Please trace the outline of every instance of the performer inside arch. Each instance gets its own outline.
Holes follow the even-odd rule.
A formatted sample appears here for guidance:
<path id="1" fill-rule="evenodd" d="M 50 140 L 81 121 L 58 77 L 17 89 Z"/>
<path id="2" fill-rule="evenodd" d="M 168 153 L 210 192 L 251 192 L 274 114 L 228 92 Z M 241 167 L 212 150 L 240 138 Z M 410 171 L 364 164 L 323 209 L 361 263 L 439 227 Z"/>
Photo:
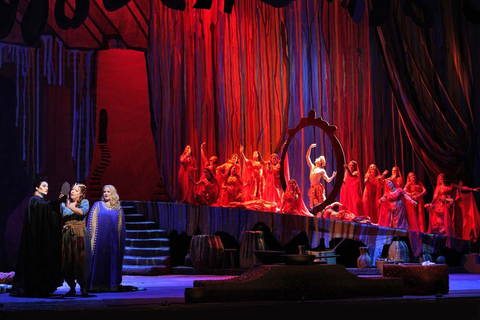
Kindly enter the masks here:
<path id="1" fill-rule="evenodd" d="M 325 194 L 325 190 L 321 180 L 323 179 L 330 183 L 336 175 L 336 171 L 334 171 L 330 177 L 328 175 L 325 169 L 326 165 L 326 161 L 324 156 L 317 157 L 315 161 L 315 166 L 312 162 L 310 158 L 311 149 L 316 147 L 316 144 L 311 144 L 307 151 L 306 156 L 307 163 L 310 169 L 310 183 L 311 185 L 308 193 L 310 201 L 310 207 L 315 207 L 324 202 L 326 198 Z"/>

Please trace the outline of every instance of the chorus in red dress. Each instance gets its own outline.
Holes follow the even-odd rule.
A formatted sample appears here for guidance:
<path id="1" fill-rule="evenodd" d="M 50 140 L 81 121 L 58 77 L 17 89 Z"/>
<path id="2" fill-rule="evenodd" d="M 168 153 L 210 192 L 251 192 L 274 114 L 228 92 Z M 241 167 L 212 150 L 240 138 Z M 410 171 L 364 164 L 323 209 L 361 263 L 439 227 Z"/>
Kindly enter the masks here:
<path id="1" fill-rule="evenodd" d="M 303 200 L 302 194 L 297 182 L 295 179 L 291 179 L 288 181 L 287 188 L 282 197 L 280 208 L 280 212 L 283 213 L 296 215 L 309 216 L 314 216 L 307 208 Z"/>
<path id="2" fill-rule="evenodd" d="M 391 171 L 391 176 L 389 177 L 394 183 L 397 188 L 403 188 L 404 186 L 403 178 L 399 167 L 398 166 L 394 166 Z"/>
<path id="3" fill-rule="evenodd" d="M 195 191 L 194 204 L 200 205 L 211 206 L 215 205 L 218 201 L 220 188 L 214 173 L 208 166 L 203 169 L 203 174 L 204 178 L 200 179 L 197 183 L 192 178 L 191 181 L 195 186 Z"/>
<path id="4" fill-rule="evenodd" d="M 250 198 L 246 200 L 264 199 L 265 187 L 266 180 L 264 173 L 264 168 L 265 164 L 259 152 L 254 150 L 253 154 L 253 158 L 251 159 L 246 158 L 244 151 L 244 146 L 240 146 L 240 152 L 245 162 L 245 174 L 247 186 L 246 189 L 246 195 Z"/>
<path id="5" fill-rule="evenodd" d="M 479 188 L 470 188 L 465 186 L 461 186 L 447 181 L 445 174 L 442 173 L 437 176 L 437 183 L 431 203 L 430 203 L 425 206 L 429 213 L 429 224 L 428 233 L 431 233 L 445 235 L 451 237 L 457 236 L 455 229 L 455 215 L 464 215 L 456 206 L 457 191 L 464 192 L 478 191 Z"/>
<path id="6" fill-rule="evenodd" d="M 378 225 L 385 227 L 403 229 L 408 230 L 409 228 L 405 204 L 405 201 L 408 201 L 415 205 L 418 203 L 410 197 L 402 188 L 397 188 L 394 182 L 390 179 L 386 179 L 385 185 L 387 190 L 383 196 L 379 200 L 380 205 L 381 203 L 379 220 Z"/>
<path id="7" fill-rule="evenodd" d="M 266 178 L 265 195 L 264 197 L 266 201 L 275 202 L 279 206 L 280 206 L 282 195 L 283 197 L 283 189 L 281 185 L 280 172 L 281 168 L 279 158 L 275 152 L 270 155 L 270 160 L 266 164 L 265 172 L 266 174 Z"/>
<path id="8" fill-rule="evenodd" d="M 202 169 L 201 179 L 205 178 L 204 172 L 203 169 L 205 168 L 209 168 L 214 174 L 215 176 L 216 169 L 218 165 L 218 157 L 216 156 L 211 156 L 209 159 L 206 155 L 206 151 L 205 150 L 206 146 L 206 142 L 201 143 L 201 158 L 202 164 L 201 171 Z"/>
<path id="9" fill-rule="evenodd" d="M 187 145 L 184 150 L 180 158 L 180 166 L 178 174 L 177 189 L 177 202 L 182 203 L 192 203 L 194 198 L 194 186 L 191 182 L 189 176 L 194 174 L 197 169 L 197 163 L 195 158 L 193 157 L 192 152 L 190 145 Z"/>
<path id="10" fill-rule="evenodd" d="M 225 163 L 219 166 L 217 166 L 215 171 L 218 184 L 220 187 L 220 191 L 219 198 L 221 198 L 223 193 L 225 189 L 222 188 L 223 184 L 224 186 L 225 179 L 229 176 L 231 167 L 236 165 L 237 169 L 237 173 L 240 174 L 241 168 L 238 154 L 235 153 L 231 155 L 231 157 Z"/>
<path id="11" fill-rule="evenodd" d="M 468 192 L 468 190 L 463 190 L 458 189 L 455 203 L 456 207 L 456 211 L 463 214 L 456 219 L 456 234 L 463 239 L 475 242 L 479 240 L 480 234 L 480 215 L 473 192 Z M 472 188 L 472 191 L 477 191 L 479 188 Z M 458 184 L 459 186 L 463 186 L 461 180 Z"/>
<path id="12" fill-rule="evenodd" d="M 359 175 L 357 162 L 355 160 L 351 160 L 348 165 L 344 164 L 345 170 L 344 180 L 340 192 L 340 203 L 342 203 L 344 207 L 357 216 L 364 216 L 364 211 L 362 197 L 362 192 L 361 179 Z"/>
<path id="13" fill-rule="evenodd" d="M 426 232 L 427 228 L 426 223 L 424 203 L 424 197 L 426 193 L 426 190 L 422 182 L 419 181 L 414 173 L 410 172 L 407 177 L 406 185 L 404 189 L 411 198 L 417 202 L 417 205 L 414 205 L 409 202 L 406 203 L 407 215 L 409 222 L 410 230 L 415 231 Z M 411 221 L 415 221 L 416 218 L 418 226 L 418 230 L 413 226 Z"/>
<path id="14" fill-rule="evenodd" d="M 365 188 L 364 186 L 363 197 L 364 215 L 369 216 L 373 224 L 374 223 L 378 223 L 378 214 L 379 200 L 382 196 L 382 189 L 385 177 L 388 172 L 389 171 L 385 170 L 382 175 L 375 164 L 371 164 L 365 176 L 364 181 Z"/>
<path id="15" fill-rule="evenodd" d="M 244 188 L 244 184 L 242 179 L 238 172 L 238 168 L 236 165 L 232 165 L 229 170 L 225 178 L 222 187 L 221 185 L 222 191 L 220 194 L 220 197 L 218 201 L 218 205 L 223 206 L 230 206 L 231 202 L 239 203 L 245 201 Z"/>

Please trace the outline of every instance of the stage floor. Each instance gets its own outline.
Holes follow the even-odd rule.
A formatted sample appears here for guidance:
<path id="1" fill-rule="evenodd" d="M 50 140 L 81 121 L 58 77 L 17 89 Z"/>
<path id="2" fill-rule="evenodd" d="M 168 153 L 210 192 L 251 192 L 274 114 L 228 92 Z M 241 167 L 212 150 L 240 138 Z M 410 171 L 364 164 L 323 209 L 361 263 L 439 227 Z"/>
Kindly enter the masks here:
<path id="1" fill-rule="evenodd" d="M 455 314 L 463 319 L 480 319 L 480 274 L 464 273 L 449 274 L 449 294 L 441 296 L 405 296 L 398 298 L 365 298 L 313 301 L 277 301 L 222 303 L 186 303 L 184 297 L 185 288 L 193 287 L 193 280 L 216 279 L 227 279 L 234 276 L 222 275 L 195 275 L 173 274 L 157 276 L 123 276 L 123 285 L 137 287 L 144 290 L 128 292 L 90 294 L 89 298 L 78 295 L 74 297 L 63 297 L 69 288 L 66 284 L 58 289 L 51 298 L 26 298 L 10 297 L 7 292 L 0 294 L 0 319 L 28 319 L 42 317 L 49 319 L 95 319 L 116 317 L 114 319 L 158 319 L 162 316 L 191 316 L 198 318 L 215 315 L 227 318 L 237 318 L 251 316 L 265 313 L 283 320 L 287 316 L 316 314 L 318 318 L 335 313 L 337 319 L 362 315 L 370 319 L 413 319 L 428 318 L 445 319 L 447 314 Z M 378 275 L 358 275 L 362 277 L 374 277 Z"/>

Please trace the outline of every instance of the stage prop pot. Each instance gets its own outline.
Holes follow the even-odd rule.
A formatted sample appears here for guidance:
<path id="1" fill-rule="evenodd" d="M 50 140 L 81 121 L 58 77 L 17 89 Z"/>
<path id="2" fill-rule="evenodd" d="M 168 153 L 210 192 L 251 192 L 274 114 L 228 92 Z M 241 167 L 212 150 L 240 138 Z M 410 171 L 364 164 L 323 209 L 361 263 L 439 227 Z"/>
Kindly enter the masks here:
<path id="1" fill-rule="evenodd" d="M 406 243 L 400 239 L 396 237 L 397 238 L 394 238 L 389 248 L 388 253 L 388 260 L 398 261 L 407 263 L 410 262 L 410 256 L 409 249 Z"/>
<path id="2" fill-rule="evenodd" d="M 372 262 L 371 258 L 369 254 L 369 248 L 367 247 L 359 247 L 360 255 L 357 260 L 357 267 L 360 268 L 371 268 L 372 266 Z"/>
<path id="3" fill-rule="evenodd" d="M 263 233 L 262 231 L 245 231 L 243 237 L 240 247 L 239 264 L 240 268 L 244 269 L 248 269 L 254 266 L 254 264 L 259 264 L 260 262 L 253 251 L 265 250 L 266 248 Z"/>
<path id="4" fill-rule="evenodd" d="M 216 235 L 196 235 L 192 237 L 190 245 L 190 259 L 195 269 L 214 269 L 222 267 L 224 252 L 225 251 L 220 237 Z"/>

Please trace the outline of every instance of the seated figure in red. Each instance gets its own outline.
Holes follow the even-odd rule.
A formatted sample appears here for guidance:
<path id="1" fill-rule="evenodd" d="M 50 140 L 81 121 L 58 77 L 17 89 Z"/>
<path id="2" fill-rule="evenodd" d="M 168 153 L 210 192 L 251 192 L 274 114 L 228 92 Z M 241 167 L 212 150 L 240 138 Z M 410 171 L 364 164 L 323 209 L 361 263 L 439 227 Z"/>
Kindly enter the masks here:
<path id="1" fill-rule="evenodd" d="M 224 180 L 223 184 L 221 188 L 222 190 L 220 194 L 220 197 L 218 201 L 218 205 L 223 206 L 229 206 L 233 202 L 242 202 L 245 200 L 244 189 L 244 184 L 242 179 L 238 172 L 238 168 L 236 165 L 232 165 L 228 171 L 227 175 Z"/>
<path id="2" fill-rule="evenodd" d="M 200 205 L 211 206 L 215 205 L 217 203 L 220 189 L 216 178 L 214 172 L 208 167 L 203 168 L 203 174 L 204 178 L 196 182 L 191 178 L 191 182 L 196 186 L 194 194 L 195 194 L 194 200 L 194 204 Z"/>
<path id="3" fill-rule="evenodd" d="M 303 200 L 302 194 L 298 184 L 295 179 L 290 179 L 287 184 L 287 188 L 283 194 L 281 204 L 279 209 L 281 213 L 291 214 L 295 215 L 312 216 L 313 218 L 314 215 L 310 213 L 305 204 Z"/>
<path id="4" fill-rule="evenodd" d="M 396 188 L 394 181 L 390 179 L 386 179 L 385 185 L 387 189 L 383 196 L 379 200 L 381 205 L 380 209 L 380 213 L 378 225 L 383 227 L 403 229 L 408 230 L 409 228 L 406 210 L 404 202 L 405 200 L 410 202 L 415 205 L 418 203 L 410 197 L 402 188 Z"/>

